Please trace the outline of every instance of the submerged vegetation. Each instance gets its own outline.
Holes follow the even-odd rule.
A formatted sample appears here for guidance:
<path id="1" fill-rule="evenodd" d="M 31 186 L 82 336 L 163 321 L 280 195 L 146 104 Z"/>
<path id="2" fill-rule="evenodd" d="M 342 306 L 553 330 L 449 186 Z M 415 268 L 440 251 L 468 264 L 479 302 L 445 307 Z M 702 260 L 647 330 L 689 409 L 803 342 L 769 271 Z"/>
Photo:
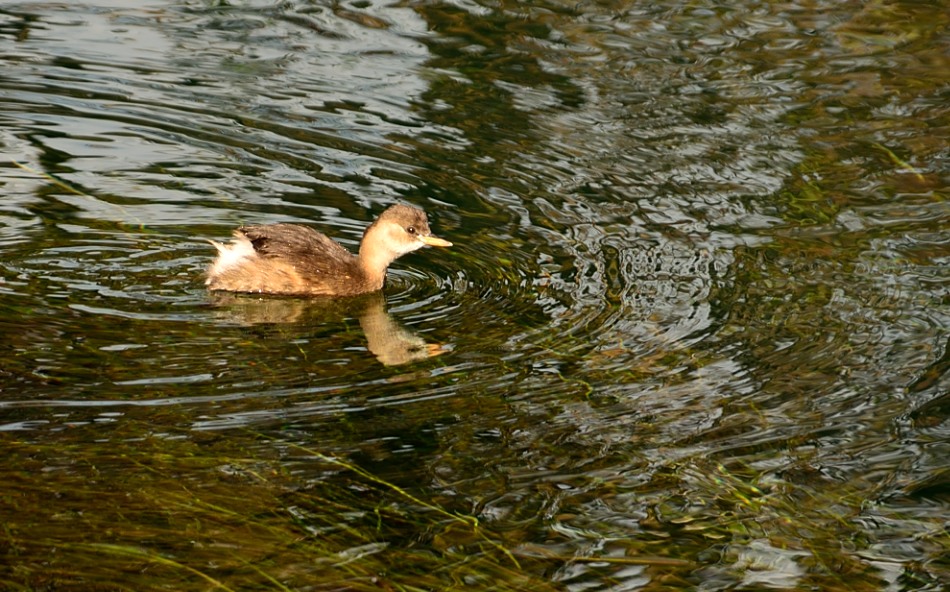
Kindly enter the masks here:
<path id="1" fill-rule="evenodd" d="M 449 590 L 460 589 L 531 590 L 559 589 L 550 578 L 573 569 L 646 569 L 657 586 L 690 587 L 703 578 L 724 576 L 699 567 L 716 564 L 775 586 L 801 579 L 822 590 L 876 589 L 889 574 L 873 564 L 882 540 L 868 534 L 867 523 L 889 519 L 872 503 L 885 484 L 859 481 L 834 491 L 821 487 L 821 469 L 788 471 L 780 478 L 738 465 L 735 469 L 698 460 L 671 464 L 635 488 L 602 482 L 593 490 L 605 505 L 633 496 L 647 512 L 627 526 L 601 522 L 593 516 L 552 516 L 548 523 L 518 519 L 481 519 L 452 507 L 449 492 L 405 487 L 386 481 L 350 463 L 296 444 L 275 442 L 247 433 L 248 449 L 220 457 L 233 443 L 217 434 L 183 440 L 169 434 L 146 436 L 117 454 L 116 443 L 80 444 L 63 441 L 52 448 L 6 438 L 3 551 L 7 566 L 1 581 L 10 590 L 128 589 L 319 590 Z M 945 557 L 950 548 L 950 532 L 921 520 L 918 531 L 907 534 L 922 554 Z M 584 531 L 591 545 L 609 545 L 609 554 L 568 551 L 552 527 L 561 521 Z M 950 575 L 950 565 L 931 563 L 898 574 L 908 587 L 934 585 Z M 281 458 L 260 459 L 262 449 L 284 451 Z M 547 543 L 530 543 L 546 530 Z M 435 505 L 433 498 L 447 501 L 446 507 Z"/>

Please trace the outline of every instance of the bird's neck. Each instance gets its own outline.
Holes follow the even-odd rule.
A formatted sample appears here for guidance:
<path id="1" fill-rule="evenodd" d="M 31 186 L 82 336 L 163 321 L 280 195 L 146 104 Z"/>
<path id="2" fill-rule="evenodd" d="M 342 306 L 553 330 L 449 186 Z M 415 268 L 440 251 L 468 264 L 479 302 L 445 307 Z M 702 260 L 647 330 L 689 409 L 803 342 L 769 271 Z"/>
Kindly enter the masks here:
<path id="1" fill-rule="evenodd" d="M 358 259 L 360 267 L 368 284 L 374 289 L 380 289 L 384 283 L 388 267 L 396 257 L 391 250 L 384 246 L 382 239 L 376 228 L 371 227 L 367 230 L 360 244 Z"/>

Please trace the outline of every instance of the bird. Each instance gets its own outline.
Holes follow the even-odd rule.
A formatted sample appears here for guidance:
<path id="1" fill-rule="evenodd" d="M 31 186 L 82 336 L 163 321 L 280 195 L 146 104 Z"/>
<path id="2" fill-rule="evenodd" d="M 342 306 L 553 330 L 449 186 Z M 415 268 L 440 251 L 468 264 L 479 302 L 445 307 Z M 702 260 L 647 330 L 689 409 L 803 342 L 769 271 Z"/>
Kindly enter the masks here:
<path id="1" fill-rule="evenodd" d="M 209 290 L 217 291 L 298 296 L 352 296 L 381 290 L 385 282 L 388 266 L 397 258 L 425 246 L 450 247 L 453 243 L 432 235 L 425 212 L 417 207 L 405 204 L 395 204 L 387 209 L 364 231 L 357 256 L 325 235 L 307 226 L 289 223 L 243 226 L 233 232 L 234 241 L 226 244 L 211 240 L 218 253 L 207 272 L 206 285 Z"/>

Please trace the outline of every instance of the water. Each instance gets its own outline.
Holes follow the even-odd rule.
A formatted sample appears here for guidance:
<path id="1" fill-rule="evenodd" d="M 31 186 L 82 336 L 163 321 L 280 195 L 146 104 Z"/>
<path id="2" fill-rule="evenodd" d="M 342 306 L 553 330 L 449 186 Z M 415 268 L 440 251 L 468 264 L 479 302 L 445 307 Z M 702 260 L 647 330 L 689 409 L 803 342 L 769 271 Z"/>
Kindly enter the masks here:
<path id="1" fill-rule="evenodd" d="M 948 574 L 948 228 L 947 9 L 943 3 L 409 2 L 17 2 L 0 5 L 0 188 L 0 436 L 3 440 L 0 579 L 10 589 L 522 589 L 526 590 L 775 589 L 939 590 Z M 394 264 L 384 294 L 344 301 L 213 297 L 202 286 L 216 241 L 240 223 L 306 222 L 354 249 L 367 222 L 396 200 L 426 208 L 434 231 L 456 246 L 418 251 Z"/>

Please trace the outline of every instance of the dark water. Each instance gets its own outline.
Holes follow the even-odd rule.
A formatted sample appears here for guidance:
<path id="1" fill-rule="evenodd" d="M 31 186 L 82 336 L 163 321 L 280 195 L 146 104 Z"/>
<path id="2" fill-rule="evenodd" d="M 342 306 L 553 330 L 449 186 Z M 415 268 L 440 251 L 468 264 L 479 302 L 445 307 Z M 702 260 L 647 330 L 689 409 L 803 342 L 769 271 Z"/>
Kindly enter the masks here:
<path id="1" fill-rule="evenodd" d="M 941 2 L 321 2 L 92 0 L 88 2 L 6 2 L 0 7 L 0 460 L 0 587 L 15 590 L 669 590 L 940 590 L 950 576 L 950 290 L 948 6 Z M 394 264 L 385 294 L 342 302 L 210 298 L 201 282 L 216 240 L 243 222 L 304 221 L 355 248 L 365 224 L 396 200 L 420 205 L 453 249 L 420 251 Z"/>

